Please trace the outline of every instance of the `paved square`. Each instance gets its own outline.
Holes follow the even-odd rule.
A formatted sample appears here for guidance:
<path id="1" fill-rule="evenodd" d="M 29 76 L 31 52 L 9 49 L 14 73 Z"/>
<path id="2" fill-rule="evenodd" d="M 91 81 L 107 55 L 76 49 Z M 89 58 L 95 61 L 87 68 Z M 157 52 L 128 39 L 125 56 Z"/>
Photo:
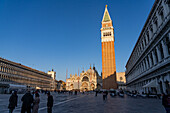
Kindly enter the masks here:
<path id="1" fill-rule="evenodd" d="M 75 95 L 61 94 L 53 93 L 54 103 L 53 109 L 53 113 L 165 113 L 165 111 L 161 103 L 161 100 L 159 99 L 147 98 L 143 98 L 139 97 L 135 98 L 126 96 L 123 98 L 122 98 L 118 96 L 114 97 L 114 98 L 109 95 L 107 101 L 103 101 L 102 98 L 102 94 L 98 94 L 98 95 L 96 98 L 94 93 L 90 94 L 81 94 Z M 8 102 L 10 95 L 8 94 L 1 94 L 0 97 L 0 113 L 8 113 Z M 40 102 L 39 113 L 47 113 L 46 105 L 47 99 L 47 95 L 43 94 L 41 94 L 40 97 L 41 101 Z M 20 113 L 21 109 L 21 104 L 22 106 L 21 100 L 21 96 L 22 98 L 23 94 L 19 94 L 18 102 L 18 106 L 14 111 L 13 113 Z"/>

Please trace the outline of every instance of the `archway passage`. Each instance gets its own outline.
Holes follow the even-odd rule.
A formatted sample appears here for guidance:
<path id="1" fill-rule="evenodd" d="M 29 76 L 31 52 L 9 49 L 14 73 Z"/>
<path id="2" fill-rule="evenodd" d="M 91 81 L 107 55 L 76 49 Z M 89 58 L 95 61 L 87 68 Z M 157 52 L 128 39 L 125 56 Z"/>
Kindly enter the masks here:
<path id="1" fill-rule="evenodd" d="M 71 84 L 70 87 L 71 91 L 73 88 L 73 84 Z"/>
<path id="2" fill-rule="evenodd" d="M 84 91 L 88 91 L 87 87 L 86 89 L 85 87 Z"/>
<path id="3" fill-rule="evenodd" d="M 88 82 L 89 80 L 89 78 L 85 76 L 84 78 L 83 76 L 82 83 L 84 81 Z"/>
<path id="4" fill-rule="evenodd" d="M 91 87 L 91 89 L 94 90 L 95 88 L 95 86 L 92 82 Z"/>
<path id="5" fill-rule="evenodd" d="M 82 87 L 87 88 L 88 87 L 88 83 L 84 82 L 82 83 Z"/>
<path id="6" fill-rule="evenodd" d="M 88 91 L 88 83 L 87 82 L 83 82 L 82 85 L 82 91 Z"/>

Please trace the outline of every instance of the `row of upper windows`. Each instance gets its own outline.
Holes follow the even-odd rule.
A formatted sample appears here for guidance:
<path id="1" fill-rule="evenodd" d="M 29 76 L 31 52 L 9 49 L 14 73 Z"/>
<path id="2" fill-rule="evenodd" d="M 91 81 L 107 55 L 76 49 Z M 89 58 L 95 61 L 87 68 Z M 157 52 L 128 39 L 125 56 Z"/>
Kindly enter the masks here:
<path id="1" fill-rule="evenodd" d="M 20 81 L 20 83 L 25 81 L 25 83 L 29 83 L 30 81 L 30 79 L 29 78 L 25 78 L 17 76 L 12 76 L 0 74 L 0 81 L 4 81 L 8 82 L 6 81 L 11 82 Z M 43 84 L 46 82 L 40 81 L 35 80 L 37 79 L 32 80 L 31 78 L 31 82 L 35 82 L 38 86 L 38 84 L 42 84 L 43 82 Z"/>
<path id="2" fill-rule="evenodd" d="M 154 33 L 157 32 L 158 27 L 163 23 L 165 18 L 167 15 L 166 13 L 165 15 L 165 10 L 163 6 L 161 5 L 155 13 L 152 19 L 152 20 L 148 25 L 148 27 L 146 27 L 145 31 L 142 36 L 142 37 L 138 43 L 133 53 L 131 54 L 133 54 L 129 62 L 132 62 L 130 63 L 129 63 L 127 71 L 132 68 L 132 67 L 135 63 L 141 54 L 142 52 L 143 54 L 143 52 L 150 42 L 152 40 L 153 36 Z M 165 5 L 168 7 L 170 7 L 167 4 Z M 159 21 L 158 19 L 159 17 Z"/>
<path id="3" fill-rule="evenodd" d="M 105 36 L 111 36 L 111 32 L 104 32 L 103 34 L 103 38 Z"/>
<path id="4" fill-rule="evenodd" d="M 166 46 L 167 50 L 168 51 L 166 53 L 169 55 L 167 56 L 164 55 L 165 52 L 163 51 L 166 51 L 166 50 L 163 49 L 163 44 L 160 42 L 147 56 L 137 65 L 129 75 L 128 77 L 133 78 L 137 76 L 135 75 L 138 75 L 151 68 L 156 65 L 160 62 L 166 57 L 168 57 L 170 54 L 170 39 L 169 37 L 165 37 L 164 40 L 164 44 L 165 44 L 164 46 Z"/>
<path id="5" fill-rule="evenodd" d="M 44 79 L 44 81 L 47 77 L 46 76 L 42 76 L 36 73 L 29 71 L 21 69 L 22 68 L 15 67 L 11 65 L 1 62 L 0 63 L 0 71 L 13 74 L 21 74 L 25 76 L 30 75 L 37 77 L 45 78 Z"/>
<path id="6" fill-rule="evenodd" d="M 36 79 L 40 78 L 38 76 L 40 75 L 30 72 L 29 72 L 25 70 L 20 69 L 6 64 L 1 62 L 0 65 L 0 72 L 3 72 L 17 75 L 28 76 L 34 78 L 38 78 Z M 48 80 L 45 78 L 41 77 L 41 80 Z"/>
<path id="7" fill-rule="evenodd" d="M 26 77 L 28 79 L 35 80 L 33 79 L 43 81 L 47 81 L 45 80 L 47 79 L 41 78 L 41 80 L 40 79 L 39 77 L 28 74 L 27 74 L 13 70 L 8 69 L 3 67 L 0 67 L 0 70 L 3 72 L 7 72 L 11 74 L 20 75 L 22 76 L 22 78 Z"/>

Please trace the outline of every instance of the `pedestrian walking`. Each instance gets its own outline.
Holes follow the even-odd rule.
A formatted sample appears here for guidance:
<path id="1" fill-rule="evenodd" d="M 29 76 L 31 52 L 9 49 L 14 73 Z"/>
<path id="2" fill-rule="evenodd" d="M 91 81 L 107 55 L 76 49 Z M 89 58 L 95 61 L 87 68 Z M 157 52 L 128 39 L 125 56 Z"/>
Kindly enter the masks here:
<path id="1" fill-rule="evenodd" d="M 17 107 L 18 96 L 17 95 L 17 91 L 13 91 L 12 94 L 9 99 L 9 103 L 8 107 L 9 109 L 9 113 L 12 113 L 15 108 L 16 107 Z"/>
<path id="2" fill-rule="evenodd" d="M 37 93 L 35 93 L 35 98 L 33 102 L 33 108 L 32 113 L 38 113 L 39 105 L 40 101 L 39 94 Z"/>
<path id="3" fill-rule="evenodd" d="M 103 91 L 103 100 L 106 100 L 106 91 Z"/>
<path id="4" fill-rule="evenodd" d="M 52 113 L 53 101 L 53 96 L 49 94 L 51 93 L 49 91 L 47 94 L 48 98 L 47 99 L 47 111 L 48 113 Z"/>
<path id="5" fill-rule="evenodd" d="M 98 91 L 96 90 L 95 96 L 97 96 Z"/>
<path id="6" fill-rule="evenodd" d="M 163 93 L 162 104 L 164 107 L 166 111 L 166 113 L 170 113 L 170 93 L 167 89 L 166 91 L 167 95 L 165 93 L 164 95 Z"/>
<path id="7" fill-rule="evenodd" d="M 21 98 L 21 100 L 23 103 L 22 104 L 21 113 L 26 113 L 24 112 L 31 113 L 31 109 L 33 102 L 33 97 L 30 92 L 30 90 L 28 90 L 26 94 Z"/>
<path id="8" fill-rule="evenodd" d="M 106 97 L 105 97 L 107 100 L 108 92 L 109 91 L 106 91 Z"/>

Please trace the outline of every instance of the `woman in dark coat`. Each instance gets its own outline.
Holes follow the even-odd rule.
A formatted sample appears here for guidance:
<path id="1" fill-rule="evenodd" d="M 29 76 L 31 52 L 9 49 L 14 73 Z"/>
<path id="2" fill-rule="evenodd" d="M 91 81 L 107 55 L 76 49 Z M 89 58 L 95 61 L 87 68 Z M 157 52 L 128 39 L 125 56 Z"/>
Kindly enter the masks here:
<path id="1" fill-rule="evenodd" d="M 9 104 L 8 109 L 9 107 L 9 113 L 12 113 L 15 108 L 16 107 L 17 107 L 18 96 L 17 95 L 17 91 L 14 91 L 10 97 L 9 100 Z"/>

